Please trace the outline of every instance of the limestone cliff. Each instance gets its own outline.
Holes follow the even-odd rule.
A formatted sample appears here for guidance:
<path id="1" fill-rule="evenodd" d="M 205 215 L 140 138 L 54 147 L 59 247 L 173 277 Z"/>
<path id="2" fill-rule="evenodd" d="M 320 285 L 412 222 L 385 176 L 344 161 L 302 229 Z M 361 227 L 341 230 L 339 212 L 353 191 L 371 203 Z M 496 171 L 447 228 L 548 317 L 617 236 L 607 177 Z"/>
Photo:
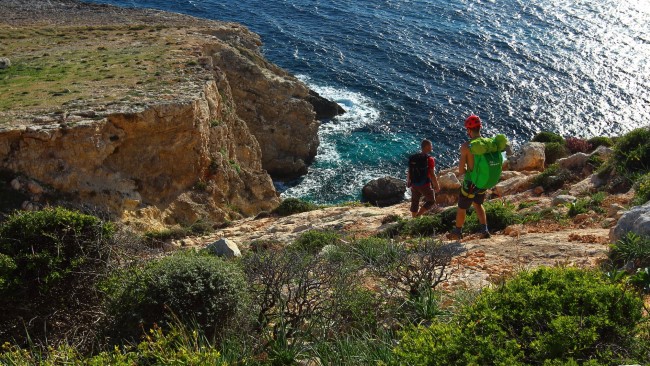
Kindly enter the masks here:
<path id="1" fill-rule="evenodd" d="M 282 179 L 290 179 L 306 173 L 308 164 L 314 159 L 319 143 L 317 133 L 319 124 L 315 119 L 315 113 L 312 106 L 307 100 L 310 96 L 308 88 L 294 77 L 278 67 L 267 62 L 261 55 L 257 47 L 261 43 L 257 35 L 247 33 L 248 44 L 241 41 L 241 30 L 226 32 L 222 31 L 212 33 L 229 40 L 235 40 L 227 46 L 215 45 L 207 49 L 207 53 L 213 56 L 216 65 L 226 73 L 231 86 L 238 115 L 246 121 L 251 131 L 261 145 L 263 166 L 272 176 Z"/>
<path id="2" fill-rule="evenodd" d="M 14 188 L 30 192 L 33 203 L 29 207 L 61 202 L 88 205 L 141 225 L 145 229 L 177 224 L 188 225 L 200 219 L 222 222 L 274 208 L 279 201 L 267 170 L 278 177 L 292 177 L 304 173 L 318 146 L 317 124 L 306 86 L 261 56 L 259 37 L 240 25 L 210 21 L 157 11 L 126 9 L 67 0 L 54 1 L 33 0 L 25 2 L 8 1 L 0 11 L 0 37 L 9 41 L 0 47 L 0 55 L 12 58 L 12 68 L 4 72 L 4 82 L 0 86 L 0 98 L 8 102 L 0 105 L 0 168 L 15 173 Z M 25 87 L 24 78 L 32 78 Z"/>

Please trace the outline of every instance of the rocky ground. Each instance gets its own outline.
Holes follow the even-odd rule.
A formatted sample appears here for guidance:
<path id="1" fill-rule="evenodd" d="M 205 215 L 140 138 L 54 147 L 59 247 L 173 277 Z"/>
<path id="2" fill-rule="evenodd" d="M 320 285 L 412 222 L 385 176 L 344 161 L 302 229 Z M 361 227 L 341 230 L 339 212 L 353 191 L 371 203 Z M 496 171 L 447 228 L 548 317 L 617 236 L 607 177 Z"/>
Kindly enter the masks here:
<path id="1" fill-rule="evenodd" d="M 463 252 L 452 261 L 451 279 L 443 286 L 454 288 L 477 288 L 496 282 L 518 270 L 542 266 L 567 265 L 592 268 L 605 258 L 608 248 L 610 227 L 621 213 L 618 209 L 631 200 L 632 194 L 610 195 L 603 204 L 604 213 L 598 214 L 594 212 L 559 221 L 551 219 L 528 224 L 511 226 L 487 239 L 481 239 L 470 235 L 462 240 Z M 191 237 L 179 240 L 166 247 L 171 250 L 186 247 L 202 248 L 219 239 L 226 238 L 238 244 L 242 251 L 250 250 L 250 242 L 257 241 L 272 242 L 281 247 L 288 244 L 302 234 L 310 230 L 332 230 L 341 233 L 347 240 L 374 235 L 386 228 L 395 215 L 406 219 L 410 217 L 408 201 L 392 206 L 383 208 L 373 207 L 330 207 L 283 217 L 250 218 L 233 222 L 228 227 L 202 237 Z M 505 198 L 516 206 L 522 202 L 537 204 L 531 209 L 539 211 L 553 207 L 551 197 L 536 195 L 532 189 L 524 193 Z M 567 206 L 560 205 L 555 207 L 557 214 L 566 215 Z M 443 232 L 435 238 L 448 242 Z"/>

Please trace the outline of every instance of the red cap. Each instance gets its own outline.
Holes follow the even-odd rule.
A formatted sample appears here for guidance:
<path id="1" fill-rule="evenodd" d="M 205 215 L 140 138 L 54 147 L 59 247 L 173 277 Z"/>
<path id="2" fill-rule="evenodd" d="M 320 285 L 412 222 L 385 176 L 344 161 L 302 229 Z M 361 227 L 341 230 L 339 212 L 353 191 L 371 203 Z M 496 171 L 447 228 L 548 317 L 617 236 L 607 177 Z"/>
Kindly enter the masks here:
<path id="1" fill-rule="evenodd" d="M 481 122 L 480 118 L 476 115 L 473 114 L 468 117 L 467 118 L 464 123 L 466 128 L 471 129 L 476 129 L 481 127 Z"/>

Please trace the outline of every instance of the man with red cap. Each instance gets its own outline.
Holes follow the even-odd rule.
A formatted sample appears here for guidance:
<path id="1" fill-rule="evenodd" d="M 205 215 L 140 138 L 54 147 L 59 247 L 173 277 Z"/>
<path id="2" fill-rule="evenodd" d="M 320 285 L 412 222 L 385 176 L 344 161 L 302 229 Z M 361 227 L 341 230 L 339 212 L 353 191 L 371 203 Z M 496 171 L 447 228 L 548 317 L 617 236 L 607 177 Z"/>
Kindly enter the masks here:
<path id="1" fill-rule="evenodd" d="M 488 230 L 486 215 L 485 211 L 482 205 L 485 199 L 486 190 L 479 190 L 471 180 L 469 173 L 474 169 L 474 157 L 470 150 L 469 146 L 471 141 L 481 137 L 480 131 L 482 126 L 480 118 L 473 114 L 466 119 L 464 124 L 470 140 L 464 143 L 460 148 L 460 152 L 459 173 L 465 177 L 459 193 L 458 208 L 456 218 L 456 226 L 447 236 L 449 239 L 458 240 L 462 238 L 462 229 L 466 216 L 466 211 L 472 204 L 476 211 L 481 228 L 480 232 L 481 238 L 489 238 L 490 234 Z"/>

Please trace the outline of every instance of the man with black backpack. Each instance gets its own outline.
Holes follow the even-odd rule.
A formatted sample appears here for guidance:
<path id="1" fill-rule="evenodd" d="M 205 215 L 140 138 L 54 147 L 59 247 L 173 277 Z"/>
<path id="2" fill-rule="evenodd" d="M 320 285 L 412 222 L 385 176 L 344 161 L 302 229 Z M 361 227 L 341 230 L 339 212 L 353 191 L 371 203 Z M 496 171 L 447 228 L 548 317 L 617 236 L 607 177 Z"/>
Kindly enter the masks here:
<path id="1" fill-rule="evenodd" d="M 440 192 L 440 188 L 435 173 L 435 162 L 434 158 L 428 155 L 432 150 L 432 142 L 426 139 L 421 142 L 421 152 L 414 154 L 409 157 L 409 166 L 407 174 L 407 187 L 411 187 L 411 205 L 410 210 L 413 218 L 421 215 L 428 211 L 435 203 L 434 187 L 436 192 Z M 420 208 L 420 200 L 424 197 L 424 204 Z"/>

